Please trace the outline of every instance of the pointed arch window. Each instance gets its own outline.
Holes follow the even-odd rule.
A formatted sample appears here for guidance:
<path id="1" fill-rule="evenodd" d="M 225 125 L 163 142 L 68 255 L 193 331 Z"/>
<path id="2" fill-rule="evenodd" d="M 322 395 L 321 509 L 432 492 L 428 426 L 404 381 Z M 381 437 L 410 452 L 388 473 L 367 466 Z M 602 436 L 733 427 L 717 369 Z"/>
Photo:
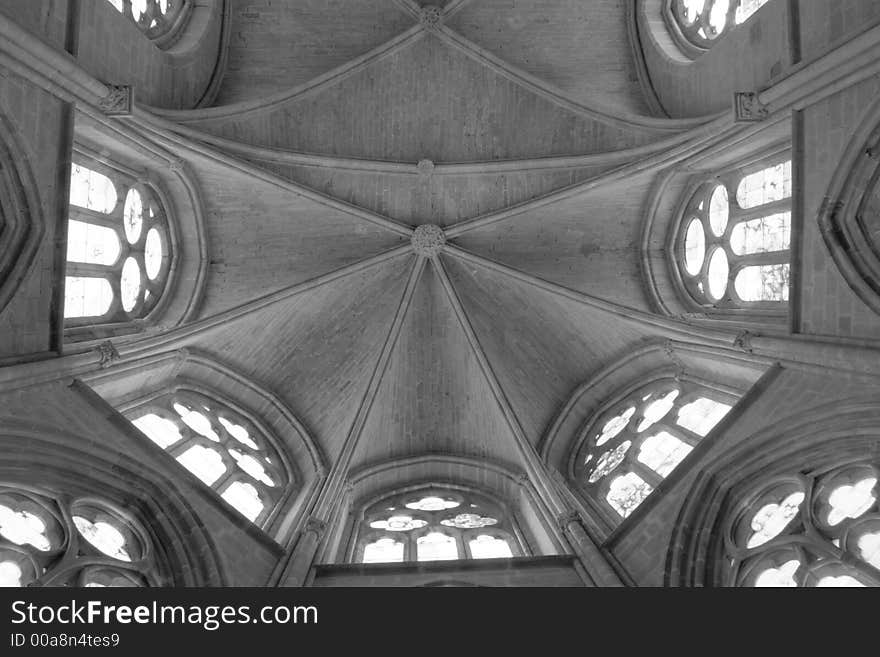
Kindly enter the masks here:
<path id="1" fill-rule="evenodd" d="M 725 584 L 732 586 L 761 587 L 851 587 L 880 586 L 880 488 L 880 470 L 877 462 L 863 462 L 805 475 L 795 474 L 777 477 L 756 487 L 738 503 L 723 523 L 724 555 L 723 564 Z"/>
<path id="2" fill-rule="evenodd" d="M 78 157 L 71 167 L 64 316 L 68 336 L 96 337 L 96 333 L 113 333 L 137 330 L 138 323 L 158 309 L 166 290 L 172 266 L 172 242 L 168 215 L 159 191 L 150 184 L 138 181 L 130 173 Z"/>
<path id="3" fill-rule="evenodd" d="M 122 587 L 161 586 L 155 559 L 155 550 L 146 530 L 129 514 L 101 500 L 89 498 L 77 499 L 58 498 L 24 489 L 2 486 L 0 490 L 0 586 L 12 587 L 35 586 Z"/>
<path id="4" fill-rule="evenodd" d="M 764 159 L 752 165 L 724 173 L 701 183 L 685 205 L 674 249 L 675 265 L 686 294 L 697 306 L 722 312 L 748 311 L 776 313 L 785 310 L 790 294 L 790 272 L 792 165 L 788 154 Z"/>
<path id="5" fill-rule="evenodd" d="M 281 501 L 293 483 L 290 470 L 268 433 L 230 405 L 191 390 L 178 390 L 160 396 L 127 412 L 128 417 L 139 430 L 181 464 L 204 484 L 212 489 L 243 516 L 258 526 L 265 527 L 275 514 Z"/>
<path id="6" fill-rule="evenodd" d="M 681 34 L 689 43 L 702 49 L 708 49 L 721 37 L 745 22 L 770 0 L 669 0 L 669 10 Z"/>
<path id="7" fill-rule="evenodd" d="M 107 0 L 115 9 L 134 22 L 141 31 L 150 39 L 158 42 L 160 46 L 167 46 L 179 35 L 192 8 L 192 0 Z"/>
<path id="8" fill-rule="evenodd" d="M 670 378 L 657 380 L 624 395 L 606 407 L 589 425 L 573 464 L 573 474 L 578 485 L 592 503 L 612 526 L 618 525 L 633 512 L 713 429 L 730 410 L 738 398 L 732 391 L 723 391 L 697 382 Z"/>
<path id="9" fill-rule="evenodd" d="M 497 504 L 478 494 L 450 489 L 433 487 L 403 494 L 391 495 L 369 506 L 364 512 L 362 521 L 357 529 L 355 560 L 364 563 L 377 563 L 471 559 L 508 558 L 525 554 L 511 517 Z"/>

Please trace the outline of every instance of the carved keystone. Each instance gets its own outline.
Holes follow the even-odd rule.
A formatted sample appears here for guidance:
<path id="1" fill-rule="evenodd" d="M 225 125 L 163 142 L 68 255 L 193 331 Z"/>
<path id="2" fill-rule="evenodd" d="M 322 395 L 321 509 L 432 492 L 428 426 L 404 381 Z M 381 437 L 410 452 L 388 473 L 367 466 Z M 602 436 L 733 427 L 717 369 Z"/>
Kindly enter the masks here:
<path id="1" fill-rule="evenodd" d="M 439 254 L 442 250 L 446 242 L 445 234 L 440 227 L 432 224 L 419 225 L 415 230 L 411 239 L 412 248 L 416 254 L 425 257 L 433 257 Z"/>
<path id="2" fill-rule="evenodd" d="M 735 92 L 734 97 L 734 110 L 736 122 L 758 122 L 763 120 L 769 116 L 769 110 L 759 99 L 758 92 Z"/>
<path id="3" fill-rule="evenodd" d="M 440 26 L 442 22 L 443 15 L 442 8 L 435 6 L 426 6 L 422 8 L 420 16 L 420 23 L 425 27 L 429 29 L 434 29 Z"/>
<path id="4" fill-rule="evenodd" d="M 100 109 L 108 116 L 130 116 L 132 112 L 133 96 L 133 90 L 131 86 L 127 85 L 108 85 L 110 91 L 106 97 L 100 99 L 98 104 Z"/>

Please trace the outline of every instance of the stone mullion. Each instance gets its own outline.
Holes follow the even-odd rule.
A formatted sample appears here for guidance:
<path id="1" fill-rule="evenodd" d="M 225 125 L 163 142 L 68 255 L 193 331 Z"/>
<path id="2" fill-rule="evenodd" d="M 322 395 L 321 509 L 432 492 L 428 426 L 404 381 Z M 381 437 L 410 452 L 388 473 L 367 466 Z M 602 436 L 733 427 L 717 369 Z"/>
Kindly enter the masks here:
<path id="1" fill-rule="evenodd" d="M 732 196 L 729 205 L 729 224 L 728 233 L 736 224 L 756 219 L 765 218 L 777 214 L 782 214 L 786 212 L 791 212 L 791 197 L 787 197 L 750 208 L 740 208 L 735 200 L 735 196 Z"/>

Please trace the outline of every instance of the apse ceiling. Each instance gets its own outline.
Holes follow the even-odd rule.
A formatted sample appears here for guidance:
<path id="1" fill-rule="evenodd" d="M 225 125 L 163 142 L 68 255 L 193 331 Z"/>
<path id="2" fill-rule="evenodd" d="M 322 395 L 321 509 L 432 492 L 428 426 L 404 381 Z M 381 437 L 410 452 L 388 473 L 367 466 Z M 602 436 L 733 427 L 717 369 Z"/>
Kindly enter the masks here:
<path id="1" fill-rule="evenodd" d="M 453 0 L 445 5 L 401 0 L 233 0 L 228 68 L 214 108 L 139 114 L 138 128 L 186 161 L 200 182 L 205 204 L 210 261 L 202 314 L 179 341 L 215 356 L 281 396 L 331 459 L 350 448 L 354 468 L 390 459 L 431 454 L 471 456 L 515 466 L 521 458 L 516 437 L 537 444 L 574 388 L 642 342 L 666 336 L 674 327 L 650 315 L 640 274 L 639 245 L 644 208 L 654 177 L 651 159 L 691 140 L 700 121 L 683 122 L 649 116 L 627 33 L 624 0 Z"/>

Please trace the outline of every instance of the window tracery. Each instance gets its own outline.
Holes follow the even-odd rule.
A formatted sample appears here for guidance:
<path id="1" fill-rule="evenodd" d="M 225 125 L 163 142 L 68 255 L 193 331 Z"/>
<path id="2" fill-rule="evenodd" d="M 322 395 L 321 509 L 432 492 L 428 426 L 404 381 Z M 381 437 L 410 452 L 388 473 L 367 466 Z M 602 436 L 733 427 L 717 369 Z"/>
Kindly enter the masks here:
<path id="1" fill-rule="evenodd" d="M 197 392 L 186 390 L 179 390 L 151 400 L 128 414 L 134 425 L 149 438 L 168 453 L 245 517 L 256 524 L 264 525 L 290 483 L 290 477 L 277 450 L 267 435 L 250 421 L 228 406 Z"/>
<path id="2" fill-rule="evenodd" d="M 778 587 L 880 586 L 880 509 L 877 483 L 880 476 L 877 463 L 862 463 L 804 475 L 795 474 L 776 478 L 755 489 L 739 503 L 724 522 L 724 563 L 726 583 L 733 586 Z"/>
<path id="3" fill-rule="evenodd" d="M 511 519 L 498 505 L 479 495 L 442 488 L 432 488 L 404 494 L 396 494 L 370 506 L 365 512 L 358 529 L 356 560 L 363 563 L 377 563 L 471 559 L 507 558 L 523 554 L 522 548 L 515 537 Z"/>
<path id="4" fill-rule="evenodd" d="M 610 522 L 617 524 L 630 515 L 711 431 L 731 409 L 737 397 L 687 380 L 662 379 L 639 388 L 613 403 L 591 423 L 574 462 L 574 475 L 580 487 L 599 507 Z"/>
<path id="5" fill-rule="evenodd" d="M 51 497 L 21 489 L 2 486 L 0 490 L 0 586 L 12 587 L 31 586 L 64 586 L 97 587 L 144 586 L 156 585 L 156 577 L 153 547 L 144 529 L 131 518 L 104 502 L 92 499 L 71 500 Z"/>
<path id="6" fill-rule="evenodd" d="M 100 165 L 75 162 L 71 170 L 64 314 L 67 327 L 78 327 L 101 324 L 121 324 L 146 317 L 158 304 L 165 290 L 171 267 L 171 242 L 168 218 L 157 193 L 147 184 L 137 181 L 123 172 Z"/>
<path id="7" fill-rule="evenodd" d="M 708 48 L 722 36 L 746 21 L 769 0 L 671 0 L 671 12 L 681 32 L 690 43 L 702 48 Z"/>
<path id="8" fill-rule="evenodd" d="M 760 161 L 752 166 L 723 174 L 700 185 L 685 207 L 675 249 L 678 270 L 685 289 L 690 297 L 700 306 L 723 310 L 752 309 L 777 309 L 789 300 L 790 288 L 791 202 L 792 188 L 791 160 L 786 157 Z"/>
<path id="9" fill-rule="evenodd" d="M 188 0 L 107 0 L 118 11 L 134 22 L 141 31 L 150 39 L 157 40 L 170 36 L 180 28 L 181 19 L 183 18 L 188 7 Z"/>

